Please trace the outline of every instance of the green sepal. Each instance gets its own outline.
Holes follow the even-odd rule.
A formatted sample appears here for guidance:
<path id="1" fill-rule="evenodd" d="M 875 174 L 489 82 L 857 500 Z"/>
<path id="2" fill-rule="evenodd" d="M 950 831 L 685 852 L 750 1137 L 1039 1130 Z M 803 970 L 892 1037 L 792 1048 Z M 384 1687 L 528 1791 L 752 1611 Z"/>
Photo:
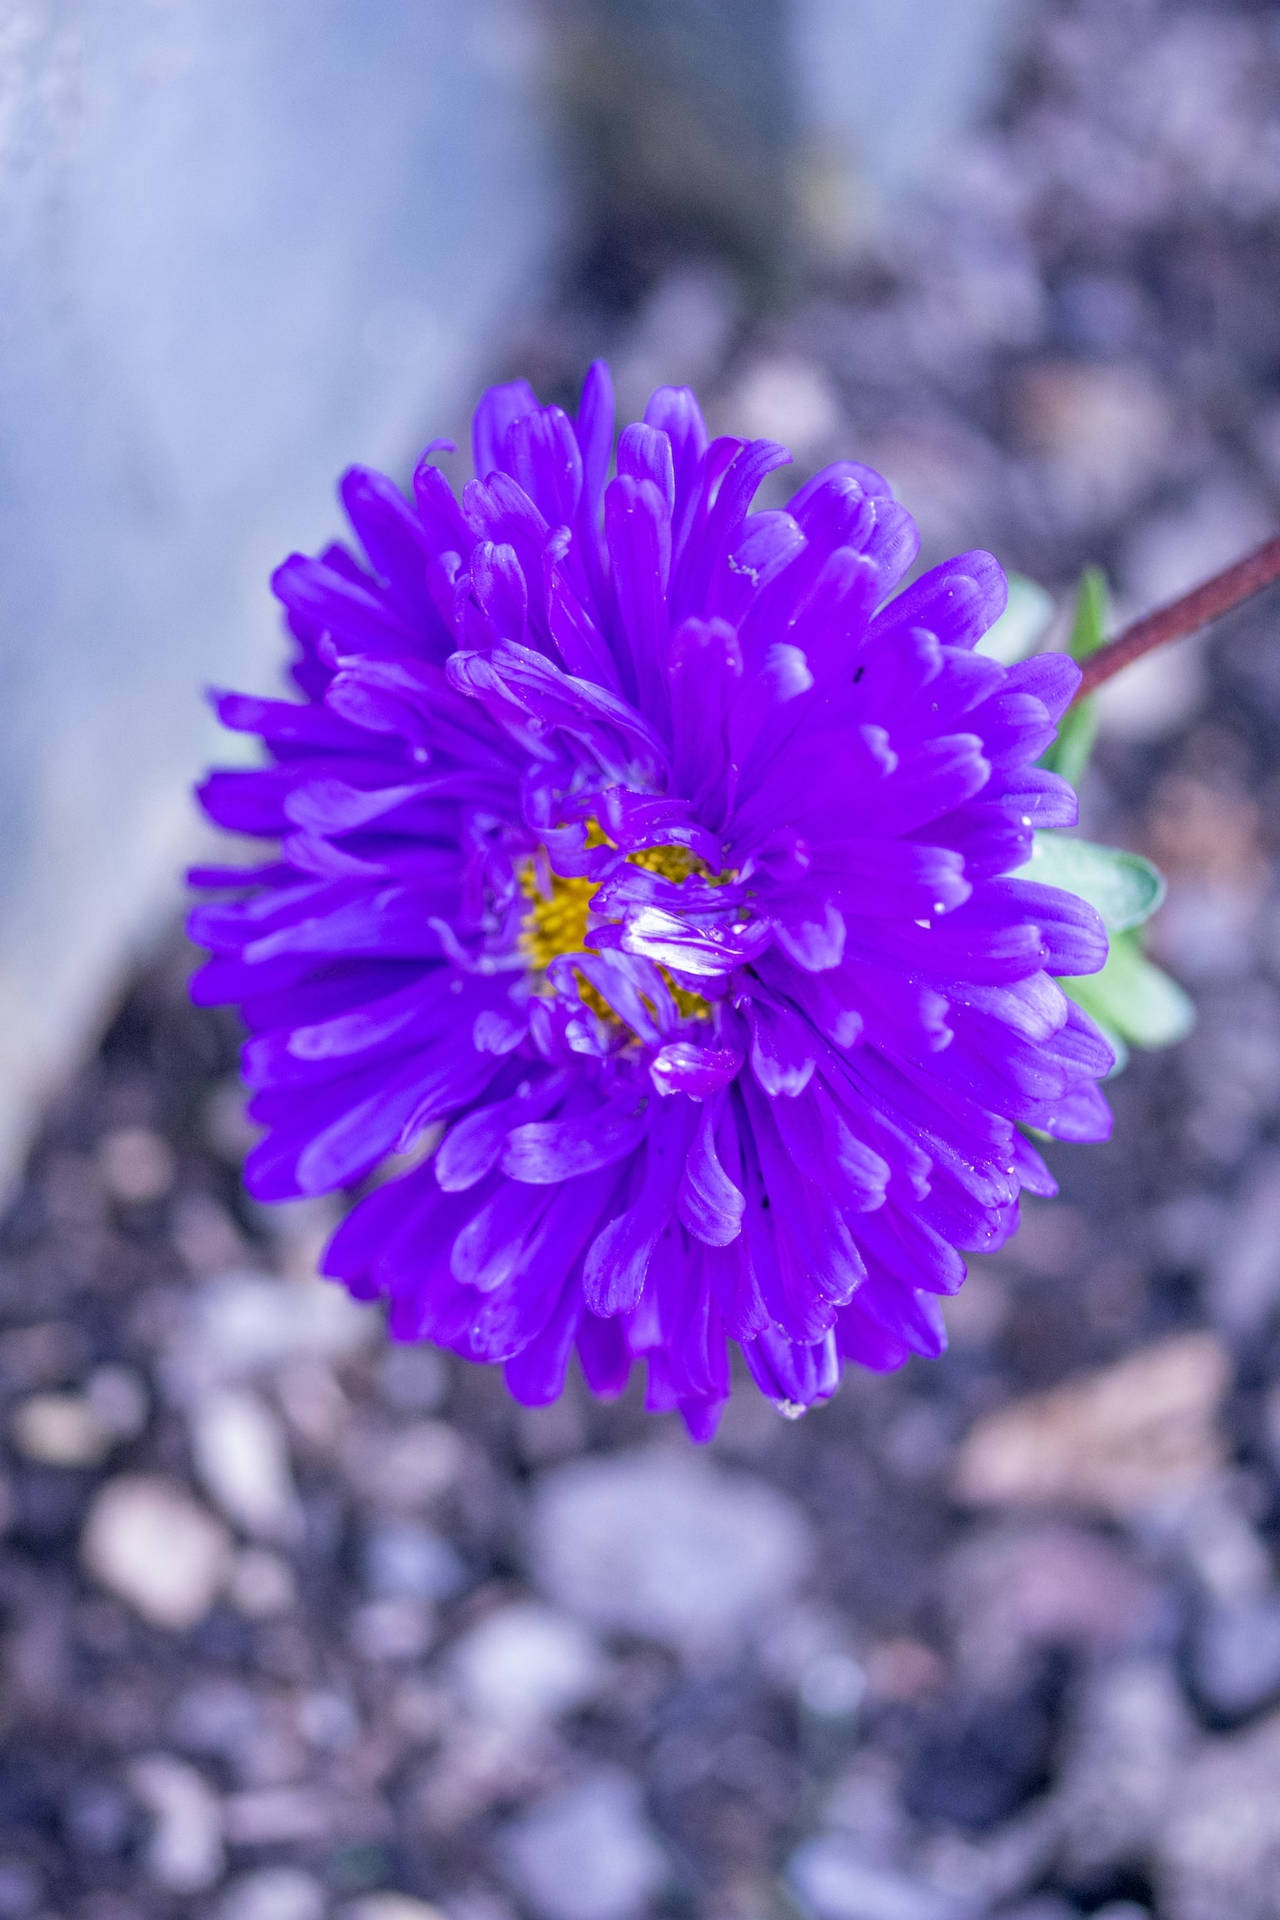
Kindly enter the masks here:
<path id="1" fill-rule="evenodd" d="M 1034 833 L 1031 859 L 1013 876 L 1059 887 L 1085 900 L 1096 908 L 1110 934 L 1118 934 L 1140 926 L 1158 909 L 1165 895 L 1165 881 L 1156 866 L 1139 854 L 1096 844 L 1057 832 L 1041 831 Z"/>
<path id="2" fill-rule="evenodd" d="M 1131 931 L 1113 937 L 1107 962 L 1099 974 L 1059 980 L 1061 988 L 1109 1033 L 1145 1050 L 1170 1046 L 1185 1038 L 1195 1024 L 1195 1006 L 1182 988 L 1142 953 L 1138 933 Z"/>
<path id="3" fill-rule="evenodd" d="M 1104 644 L 1109 601 L 1107 578 L 1101 568 L 1090 564 L 1084 568 L 1078 583 L 1072 629 L 1067 649 L 1076 662 L 1083 663 Z"/>
<path id="4" fill-rule="evenodd" d="M 1087 767 L 1096 740 L 1097 718 L 1093 699 L 1087 699 L 1068 708 L 1059 726 L 1056 739 L 1041 758 L 1040 765 L 1077 786 Z M 1067 650 L 1077 662 L 1083 662 L 1104 644 L 1108 607 L 1108 590 L 1105 575 L 1097 566 L 1087 566 L 1082 572 L 1077 589 L 1072 628 Z"/>

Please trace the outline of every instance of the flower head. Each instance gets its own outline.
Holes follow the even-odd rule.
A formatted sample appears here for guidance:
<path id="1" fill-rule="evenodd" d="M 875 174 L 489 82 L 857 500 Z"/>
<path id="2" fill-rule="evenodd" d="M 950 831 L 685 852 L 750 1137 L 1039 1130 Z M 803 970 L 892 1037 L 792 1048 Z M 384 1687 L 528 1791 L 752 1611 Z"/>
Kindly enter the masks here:
<path id="1" fill-rule="evenodd" d="M 330 1244 L 324 1266 L 359 1296 L 386 1300 L 391 1333 L 504 1366 L 512 1393 L 533 1404 L 557 1396 L 574 1351 L 593 1390 L 615 1393 L 644 1359 L 651 1408 L 679 1408 L 696 1436 L 709 1434 L 729 1390 L 731 1342 L 766 1395 L 788 1414 L 830 1395 L 846 1360 L 886 1369 L 945 1344 L 937 1298 L 961 1284 L 963 1251 L 996 1247 L 1015 1227 L 1019 1190 L 1054 1191 L 1024 1128 L 1079 1141 L 1105 1135 L 1107 1045 L 1052 977 L 1096 971 L 1107 950 L 1098 916 L 1075 896 L 1019 878 L 1034 829 L 1074 822 L 1072 789 L 1036 765 L 1079 678 L 1069 658 L 1047 653 L 1009 669 L 973 650 L 1006 599 L 1000 566 L 981 551 L 945 563 L 890 598 L 917 553 L 916 527 L 876 472 L 844 461 L 817 474 L 779 511 L 750 511 L 760 481 L 789 458 L 777 444 L 709 438 L 692 393 L 663 388 L 615 444 L 608 373 L 592 368 L 575 421 L 518 382 L 488 391 L 475 414 L 475 479 L 456 497 L 428 450 L 408 502 L 384 477 L 354 468 L 340 491 L 365 557 L 339 547 L 287 560 L 273 580 L 296 642 L 297 701 L 219 696 L 224 724 L 261 736 L 268 764 L 209 776 L 201 800 L 219 825 L 279 843 L 266 865 L 198 874 L 230 897 L 195 910 L 192 935 L 213 952 L 193 991 L 243 1007 L 252 1113 L 267 1131 L 245 1167 L 250 1191 L 267 1201 L 352 1186 L 401 1153 L 418 1159 L 361 1198 Z"/>

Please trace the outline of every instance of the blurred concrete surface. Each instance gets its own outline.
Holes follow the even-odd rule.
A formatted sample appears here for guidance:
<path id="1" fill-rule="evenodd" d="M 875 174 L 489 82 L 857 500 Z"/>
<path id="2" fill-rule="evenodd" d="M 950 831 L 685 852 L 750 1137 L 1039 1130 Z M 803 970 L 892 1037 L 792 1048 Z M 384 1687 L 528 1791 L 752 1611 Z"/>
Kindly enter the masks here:
<path id="1" fill-rule="evenodd" d="M 604 225 L 596 267 L 607 281 L 625 241 L 643 257 L 669 258 L 680 246 L 719 250 L 768 283 L 814 257 L 843 259 L 873 231 L 936 181 L 956 142 L 989 104 L 1035 0 L 544 0 L 557 27 L 556 85 L 589 163 L 588 210 Z"/>

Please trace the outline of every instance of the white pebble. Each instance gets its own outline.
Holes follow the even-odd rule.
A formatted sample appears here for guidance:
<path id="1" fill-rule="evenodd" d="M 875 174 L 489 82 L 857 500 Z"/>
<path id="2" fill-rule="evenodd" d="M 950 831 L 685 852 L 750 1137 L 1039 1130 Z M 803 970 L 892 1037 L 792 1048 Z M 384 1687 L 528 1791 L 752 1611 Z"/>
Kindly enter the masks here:
<path id="1" fill-rule="evenodd" d="M 249 1387 L 225 1386 L 197 1399 L 189 1418 L 195 1467 L 204 1487 L 229 1519 L 251 1534 L 275 1540 L 296 1540 L 301 1524 L 301 1511 L 291 1472 L 283 1426 L 264 1400 Z"/>
<path id="2" fill-rule="evenodd" d="M 377 1335 L 378 1322 L 375 1314 L 355 1303 L 341 1286 L 313 1277 L 288 1280 L 248 1272 L 224 1275 L 206 1283 L 192 1299 L 189 1312 L 166 1349 L 162 1363 L 166 1386 L 177 1402 L 215 1385 L 246 1380 L 261 1372 L 273 1370 L 299 1355 L 338 1359 L 367 1344 Z"/>
<path id="3" fill-rule="evenodd" d="M 532 1558 L 542 1588 L 567 1612 L 602 1627 L 638 1633 L 694 1651 L 729 1649 L 791 1595 L 806 1573 L 813 1552 L 809 1530 L 800 1509 L 768 1485 L 745 1474 L 726 1471 L 692 1454 L 647 1449 L 569 1463 L 545 1473 L 535 1494 L 532 1518 Z"/>
<path id="4" fill-rule="evenodd" d="M 626 1774 L 603 1768 L 585 1781 L 549 1795 L 499 1835 L 499 1855 L 517 1892 L 545 1920 L 628 1920 L 652 1910 L 653 1900 L 668 1878 L 667 1858 L 645 1818 L 638 1787 Z"/>
<path id="5" fill-rule="evenodd" d="M 139 1757 L 130 1765 L 128 1776 L 131 1789 L 152 1817 L 152 1829 L 145 1850 L 145 1866 L 152 1881 L 172 1892 L 182 1894 L 196 1893 L 214 1884 L 222 1872 L 224 1861 L 220 1803 L 211 1786 L 196 1768 L 170 1754 L 154 1753 Z"/>
<path id="6" fill-rule="evenodd" d="M 535 1603 L 517 1603 L 491 1613 L 468 1632 L 452 1651 L 453 1672 L 464 1703 L 480 1721 L 527 1724 L 549 1720 L 586 1703 L 600 1684 L 604 1664 L 594 1639 L 576 1622 Z"/>
<path id="7" fill-rule="evenodd" d="M 241 1875 L 227 1887 L 216 1909 L 217 1920 L 322 1920 L 326 1905 L 324 1890 L 312 1876 L 295 1867 L 284 1865 L 264 1868 Z"/>
<path id="8" fill-rule="evenodd" d="M 111 1130 L 100 1142 L 97 1155 L 98 1167 L 103 1183 L 112 1197 L 122 1202 L 135 1204 L 160 1199 L 172 1186 L 176 1169 L 172 1149 L 160 1135 L 144 1127 L 124 1126 Z"/>
<path id="9" fill-rule="evenodd" d="M 225 1525 L 195 1501 L 180 1484 L 159 1475 L 120 1475 L 103 1486 L 89 1510 L 81 1542 L 81 1556 L 88 1572 L 155 1626 L 176 1632 L 191 1628 L 207 1613 L 221 1585 L 230 1560 L 231 1542 Z"/>
<path id="10" fill-rule="evenodd" d="M 388 1598 L 368 1602 L 354 1610 L 349 1623 L 348 1636 L 352 1650 L 359 1658 L 372 1661 L 418 1659 L 430 1646 L 434 1631 L 434 1618 L 431 1608 L 425 1603 L 403 1598 Z"/>
<path id="11" fill-rule="evenodd" d="M 14 1445 L 24 1457 L 39 1464 L 70 1468 L 92 1467 L 102 1462 L 110 1448 L 111 1438 L 88 1401 L 78 1393 L 44 1392 L 30 1395 L 18 1403 L 12 1416 L 11 1435 Z"/>
<path id="12" fill-rule="evenodd" d="M 381 1891 L 360 1896 L 340 1909 L 339 1920 L 446 1920 L 442 1910 L 435 1905 L 408 1895 L 389 1891 Z"/>

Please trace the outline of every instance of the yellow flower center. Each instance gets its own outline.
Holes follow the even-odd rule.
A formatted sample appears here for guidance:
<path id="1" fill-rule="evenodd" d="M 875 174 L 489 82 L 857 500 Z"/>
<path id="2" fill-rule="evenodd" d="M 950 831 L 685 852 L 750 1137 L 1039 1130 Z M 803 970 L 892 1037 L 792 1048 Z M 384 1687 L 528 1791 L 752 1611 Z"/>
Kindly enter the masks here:
<path id="1" fill-rule="evenodd" d="M 532 972 L 544 974 L 551 961 L 565 954 L 589 951 L 588 925 L 589 909 L 599 884 L 584 876 L 563 876 L 550 869 L 548 863 L 531 859 L 523 863 L 518 875 L 521 891 L 530 904 L 521 928 L 520 945 Z M 672 845 L 642 849 L 627 856 L 628 862 L 679 883 L 694 874 L 715 879 L 704 861 L 684 847 Z M 712 1010 L 709 1001 L 677 984 L 665 968 L 659 968 L 678 1009 L 686 1017 L 708 1018 Z M 581 972 L 576 973 L 581 1000 L 601 1017 L 618 1024 L 617 1014 Z M 588 844 L 605 844 L 605 837 L 593 821 L 588 834 Z"/>

